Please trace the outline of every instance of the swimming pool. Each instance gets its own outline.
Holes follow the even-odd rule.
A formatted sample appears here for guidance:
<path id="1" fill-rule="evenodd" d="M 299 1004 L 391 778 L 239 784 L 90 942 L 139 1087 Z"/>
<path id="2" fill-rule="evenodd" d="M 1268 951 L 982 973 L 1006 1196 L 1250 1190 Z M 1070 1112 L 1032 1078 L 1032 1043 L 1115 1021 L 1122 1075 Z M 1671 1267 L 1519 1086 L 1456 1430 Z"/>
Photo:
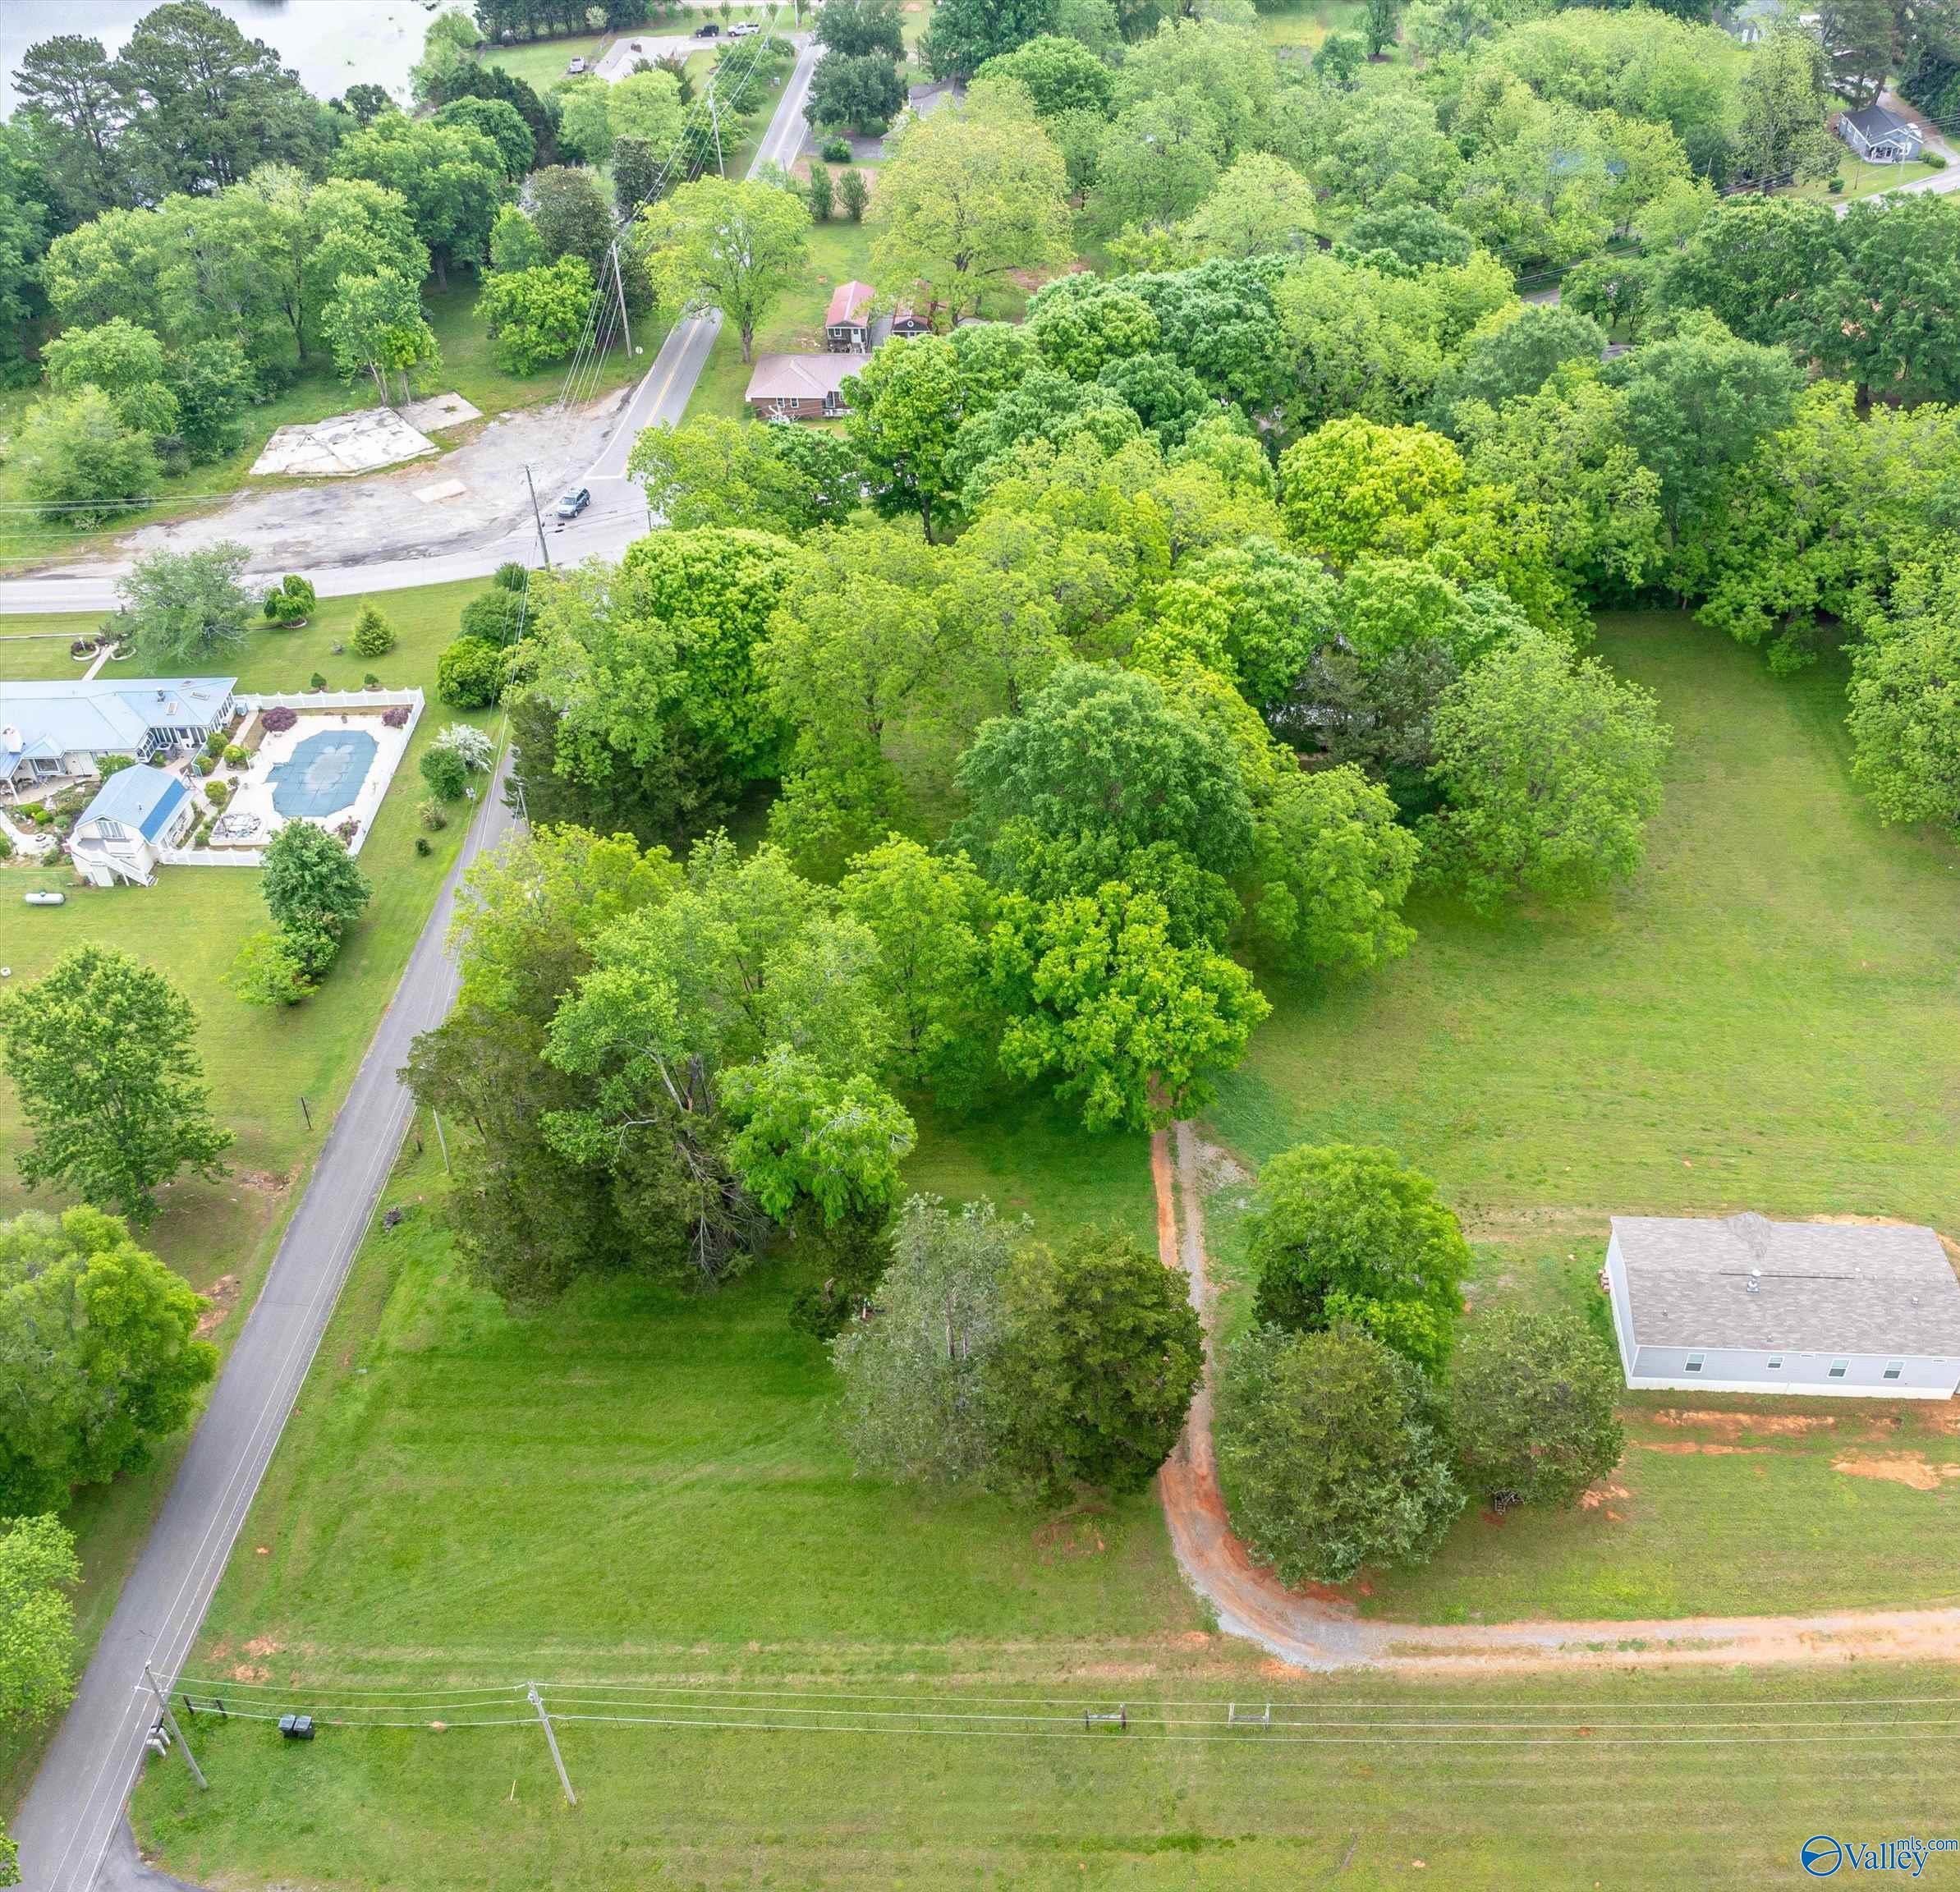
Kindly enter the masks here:
<path id="1" fill-rule="evenodd" d="M 378 750 L 376 737 L 363 730 L 330 730 L 302 738 L 287 760 L 274 766 L 269 773 L 273 810 L 282 817 L 332 815 L 354 804 Z"/>

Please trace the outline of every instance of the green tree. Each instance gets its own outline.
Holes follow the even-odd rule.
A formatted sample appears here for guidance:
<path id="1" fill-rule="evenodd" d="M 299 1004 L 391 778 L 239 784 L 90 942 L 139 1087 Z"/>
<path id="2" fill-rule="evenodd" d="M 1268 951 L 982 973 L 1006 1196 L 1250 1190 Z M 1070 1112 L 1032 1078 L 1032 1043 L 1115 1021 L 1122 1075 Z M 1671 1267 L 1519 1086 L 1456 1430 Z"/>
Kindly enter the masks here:
<path id="1" fill-rule="evenodd" d="M 146 674 L 194 674 L 225 662 L 245 642 L 252 604 L 239 581 L 249 553 L 243 546 L 227 541 L 181 554 L 161 550 L 140 558 L 117 586 L 123 605 L 117 621 L 123 635 L 133 640 Z"/>
<path id="2" fill-rule="evenodd" d="M 817 19 L 814 36 L 828 52 L 853 57 L 879 53 L 893 63 L 905 58 L 902 23 L 897 0 L 839 0 L 836 7 L 826 6 Z"/>
<path id="3" fill-rule="evenodd" d="M 1838 346 L 1833 350 L 1864 393 L 1902 402 L 1960 401 L 1960 360 L 1951 344 L 1955 323 L 1960 319 L 1960 209 L 1949 197 L 1915 194 L 1852 204 L 1838 232 L 1846 254 L 1850 305 L 1835 328 Z"/>
<path id="4" fill-rule="evenodd" d="M 126 202 L 131 181 L 117 153 L 121 116 L 108 57 L 99 39 L 59 34 L 30 46 L 13 77 L 20 121 L 30 128 L 46 163 L 48 176 L 64 225 L 84 224 L 102 211 Z"/>
<path id="5" fill-rule="evenodd" d="M 837 200 L 851 223 L 856 224 L 862 222 L 870 202 L 870 190 L 863 172 L 847 166 L 838 173 L 836 180 Z"/>
<path id="6" fill-rule="evenodd" d="M 718 309 L 738 333 L 744 362 L 751 360 L 755 328 L 769 306 L 794 278 L 809 253 L 810 213 L 796 193 L 773 183 L 704 178 L 682 186 L 640 219 L 648 263 L 665 299 L 691 312 Z"/>
<path id="7" fill-rule="evenodd" d="M 512 274 L 541 265 L 549 260 L 533 219 L 517 204 L 507 204 L 499 211 L 490 235 L 489 256 L 491 269 L 495 273 Z"/>
<path id="8" fill-rule="evenodd" d="M 1838 144 L 1827 129 L 1829 64 L 1822 45 L 1811 32 L 1793 24 L 1778 24 L 1756 45 L 1737 83 L 1737 116 L 1733 134 L 1740 174 L 1767 191 L 1786 176 L 1812 180 L 1827 176 L 1838 163 Z"/>
<path id="9" fill-rule="evenodd" d="M 1332 421 L 1286 449 L 1280 460 L 1281 503 L 1288 529 L 1309 549 L 1340 567 L 1378 544 L 1384 526 L 1413 517 L 1439 502 L 1448 503 L 1461 491 L 1464 477 L 1460 457 L 1449 440 L 1424 428 L 1386 426 L 1356 416 Z"/>
<path id="10" fill-rule="evenodd" d="M 1623 1384 L 1613 1350 L 1576 1312 L 1564 1307 L 1542 1307 L 1513 1300 L 1480 1311 L 1469 1324 L 1451 1367 L 1448 1388 L 1451 1435 L 1463 1482 L 1469 1490 L 1500 1509 L 1519 1503 L 1568 1508 L 1619 1462 L 1626 1442 L 1616 1408 Z"/>
<path id="11" fill-rule="evenodd" d="M 958 783 L 970 808 L 959 831 L 984 867 L 989 866 L 998 838 L 1013 824 L 1049 838 L 1104 838 L 1120 852 L 1167 843 L 1218 873 L 1231 875 L 1245 865 L 1251 850 L 1251 811 L 1236 759 L 1224 744 L 1153 677 L 1112 668 L 1073 664 L 1062 669 L 1019 717 L 994 719 L 982 725 L 959 769 Z"/>
<path id="12" fill-rule="evenodd" d="M 1511 401 L 1535 394 L 1562 365 L 1571 361 L 1598 361 L 1607 343 L 1604 333 L 1590 317 L 1559 306 L 1522 305 L 1514 315 L 1482 324 L 1437 386 L 1430 409 L 1434 425 L 1461 438 L 1458 410 L 1476 402 L 1499 410 Z"/>
<path id="13" fill-rule="evenodd" d="M 666 525 L 682 530 L 714 526 L 746 527 L 798 537 L 823 525 L 840 525 L 861 503 L 861 479 L 851 445 L 837 434 L 787 423 L 763 425 L 703 414 L 689 416 L 677 426 L 653 426 L 641 431 L 629 455 L 628 474 L 642 483 L 649 503 Z"/>
<path id="14" fill-rule="evenodd" d="M 1089 893 L 1040 904 L 1019 893 L 1006 896 L 991 940 L 993 976 L 1006 1017 L 999 1055 L 1003 1069 L 1029 1081 L 1052 1081 L 1056 1095 L 1078 1105 L 1088 1128 L 1146 1130 L 1203 1109 L 1212 1100 L 1211 1073 L 1235 1066 L 1269 1008 L 1244 970 L 1208 946 L 1173 943 L 1170 912 L 1159 898 L 1113 880 Z"/>
<path id="15" fill-rule="evenodd" d="M 434 123 L 442 126 L 460 125 L 472 129 L 490 140 L 497 149 L 506 182 L 519 184 L 531 170 L 536 157 L 536 140 L 516 107 L 506 100 L 460 97 L 443 105 L 434 115 Z"/>
<path id="16" fill-rule="evenodd" d="M 461 756 L 454 751 L 440 746 L 432 746 L 420 757 L 420 768 L 425 781 L 434 797 L 439 801 L 452 801 L 461 800 L 467 786 L 468 769 Z"/>
<path id="17" fill-rule="evenodd" d="M 815 126 L 848 127 L 866 135 L 879 135 L 905 110 L 907 95 L 905 80 L 892 59 L 882 52 L 852 56 L 833 50 L 822 56 L 813 75 L 805 111 L 806 120 Z"/>
<path id="18" fill-rule="evenodd" d="M 1370 58 L 1379 60 L 1396 41 L 1398 28 L 1399 0 L 1366 0 L 1362 30 Z"/>
<path id="19" fill-rule="evenodd" d="M 993 902 L 985 883 L 962 853 L 936 856 L 916 841 L 896 836 L 852 859 L 839 889 L 842 908 L 868 930 L 879 948 L 872 988 L 893 1028 L 892 1073 L 905 1089 L 930 1091 L 942 1106 L 969 1103 L 987 1074 L 997 1026 L 988 1003 L 986 936 Z"/>
<path id="20" fill-rule="evenodd" d="M 1444 869 L 1459 875 L 1472 902 L 1486 907 L 1518 893 L 1551 899 L 1581 898 L 1636 872 L 1644 856 L 1644 826 L 1661 806 L 1661 769 L 1672 741 L 1650 692 L 1614 677 L 1594 659 L 1576 659 L 1557 639 L 1531 631 L 1490 652 L 1441 696 L 1434 717 L 1435 778 L 1448 805 L 1425 824 L 1425 837 Z"/>
<path id="21" fill-rule="evenodd" d="M 596 278 L 609 264 L 608 252 L 617 231 L 612 207 L 594 174 L 585 169 L 555 165 L 537 173 L 530 184 L 532 219 L 547 261 L 570 255 L 583 259 Z"/>
<path id="22" fill-rule="evenodd" d="M 314 991 L 316 983 L 304 954 L 287 934 L 276 930 L 261 930 L 244 938 L 223 981 L 239 1002 L 258 1008 L 296 1005 Z"/>
<path id="23" fill-rule="evenodd" d="M 224 1173 L 219 1157 L 233 1139 L 212 1119 L 195 1040 L 195 1014 L 166 976 L 116 949 L 85 944 L 64 953 L 42 978 L 0 999 L 0 1045 L 32 1139 L 16 1160 L 27 1187 L 52 1181 L 98 1207 L 113 1209 L 141 1228 L 158 1213 L 154 1190 L 185 1169 L 209 1179 Z"/>
<path id="24" fill-rule="evenodd" d="M 1140 1490 L 1151 1480 L 1176 1443 L 1203 1372 L 1203 1337 L 1182 1275 L 1120 1230 L 1085 1228 L 1056 1249 L 1033 1242 L 1021 1246 L 1008 1265 L 1003 1300 L 1010 1339 L 995 1357 L 990 1379 L 1004 1424 L 998 1476 L 1033 1493 L 1055 1498 L 1081 1486 L 1119 1495 Z"/>
<path id="25" fill-rule="evenodd" d="M 416 234 L 428 249 L 440 287 L 448 288 L 448 269 L 453 264 L 480 265 L 487 254 L 490 231 L 505 195 L 503 157 L 496 143 L 473 126 L 417 119 L 392 113 L 342 140 L 333 158 L 334 173 L 342 177 L 365 178 L 394 191 L 407 204 Z"/>
<path id="26" fill-rule="evenodd" d="M 630 218 L 655 195 L 662 182 L 664 153 L 647 140 L 633 136 L 622 136 L 615 140 L 612 164 L 615 204 L 622 219 Z"/>
<path id="27" fill-rule="evenodd" d="M 122 1222 L 92 1208 L 76 1208 L 58 1218 L 30 1212 L 0 1224 L 0 1390 L 10 1417 L 0 1455 L 0 1515 L 60 1509 L 79 1485 L 103 1483 L 146 1462 L 149 1444 L 181 1429 L 193 1412 L 198 1392 L 216 1371 L 217 1349 L 195 1336 L 202 1302 L 181 1278 L 134 1243 Z"/>
<path id="28" fill-rule="evenodd" d="M 494 272 L 487 278 L 477 306 L 493 340 L 497 365 L 506 373 L 526 376 L 547 363 L 566 360 L 578 348 L 589 316 L 593 281 L 590 268 L 577 255 L 566 255 L 552 264 L 508 274 Z"/>
<path id="29" fill-rule="evenodd" d="M 416 103 L 425 106 L 449 96 L 448 85 L 461 72 L 484 39 L 483 29 L 469 12 L 457 7 L 446 9 L 429 22 L 421 57 L 410 70 L 411 92 Z"/>
<path id="30" fill-rule="evenodd" d="M 150 439 L 126 425 L 109 397 L 96 388 L 87 386 L 71 396 L 36 402 L 15 443 L 11 455 L 25 489 L 48 518 L 71 529 L 97 525 L 122 518 L 133 503 L 154 497 L 162 476 Z"/>
<path id="31" fill-rule="evenodd" d="M 1255 939 L 1289 970 L 1340 975 L 1369 971 L 1407 951 L 1416 936 L 1401 918 L 1400 909 L 1414 876 L 1420 846 L 1413 834 L 1397 823 L 1395 805 L 1389 792 L 1352 765 L 1288 776 L 1255 826 L 1252 923 Z"/>
<path id="32" fill-rule="evenodd" d="M 1273 255 L 1300 255 L 1315 250 L 1319 218 L 1315 189 L 1301 173 L 1279 158 L 1260 151 L 1241 154 L 1179 228 L 1196 258 L 1221 257 L 1241 259 Z"/>
<path id="33" fill-rule="evenodd" d="M 1040 117 L 1048 121 L 1065 112 L 1082 111 L 1107 117 L 1113 103 L 1115 80 L 1111 66 L 1089 47 L 1075 39 L 1050 33 L 1027 40 L 1012 50 L 992 56 L 975 73 L 977 79 L 1010 80 L 1026 88 Z"/>
<path id="34" fill-rule="evenodd" d="M 954 517 L 956 486 L 945 472 L 944 458 L 964 416 L 960 356 L 950 339 L 929 335 L 910 340 L 903 348 L 880 348 L 842 387 L 850 411 L 845 428 L 868 476 L 871 503 L 882 517 L 917 517 L 929 544 L 940 537 Z"/>
<path id="35" fill-rule="evenodd" d="M 812 1204 L 827 1228 L 888 1208 L 898 1192 L 901 1163 L 916 1145 L 915 1127 L 902 1107 L 869 1074 L 850 1074 L 840 1083 L 815 1056 L 778 1044 L 761 1059 L 728 1072 L 723 1087 L 723 1104 L 737 1128 L 728 1146 L 731 1164 L 764 1213 L 784 1221 L 802 1201 Z"/>
<path id="36" fill-rule="evenodd" d="M 1455 1215 L 1435 1198 L 1434 1182 L 1384 1148 L 1338 1145 L 1297 1146 L 1269 1160 L 1261 1173 L 1248 1227 L 1247 1253 L 1259 1275 L 1255 1307 L 1258 1320 L 1297 1333 L 1349 1327 L 1372 1334 L 1427 1373 L 1437 1374 L 1449 1355 L 1470 1257 Z"/>
<path id="37" fill-rule="evenodd" d="M 1002 1415 L 993 1385 L 993 1366 L 1008 1338 L 1005 1286 L 1014 1249 L 1027 1239 L 1028 1224 L 1001 1222 L 989 1201 L 966 1204 L 956 1219 L 936 1196 L 915 1196 L 907 1202 L 893 1229 L 891 1262 L 876 1284 L 877 1318 L 853 1325 L 832 1343 L 832 1357 L 842 1385 L 841 1421 L 846 1442 L 859 1472 L 911 1484 L 954 1488 L 990 1482 L 1001 1454 Z"/>
<path id="38" fill-rule="evenodd" d="M 810 165 L 806 194 L 813 222 L 819 223 L 829 221 L 835 208 L 835 195 L 832 175 L 826 165 L 813 160 Z"/>
<path id="39" fill-rule="evenodd" d="M 165 383 L 166 367 L 164 346 L 158 336 L 118 316 L 94 328 L 72 329 L 48 342 L 42 359 L 52 386 L 70 394 L 89 384 L 99 388 L 115 402 L 120 419 L 132 430 L 153 434 L 175 432 L 178 416 L 177 400 Z"/>
<path id="40" fill-rule="evenodd" d="M 1055 0 L 944 0 L 934 8 L 920 51 L 934 76 L 971 76 L 988 62 L 1050 31 L 1055 21 Z"/>
<path id="41" fill-rule="evenodd" d="M 1960 585 L 1944 581 L 1933 608 L 1890 621 L 1854 650 L 1848 721 L 1854 746 L 1852 773 L 1886 822 L 1960 821 Z"/>
<path id="42" fill-rule="evenodd" d="M 393 375 L 402 374 L 404 399 L 412 389 L 412 372 L 418 368 L 434 369 L 440 362 L 439 347 L 423 313 L 416 287 L 392 269 L 383 269 L 371 274 L 343 278 L 322 314 L 320 328 L 342 379 L 351 385 L 365 373 L 373 379 L 383 404 L 391 404 Z"/>
<path id="43" fill-rule="evenodd" d="M 604 88 L 611 145 L 610 154 L 617 164 L 620 141 L 632 139 L 656 152 L 666 153 L 681 135 L 686 120 L 681 79 L 674 72 L 658 66 L 650 71 L 636 71 Z"/>
<path id="44" fill-rule="evenodd" d="M 1416 1370 L 1371 1334 L 1353 1331 L 1295 1334 L 1262 1326 L 1237 1342 L 1227 1357 L 1218 1388 L 1216 1437 L 1220 1477 L 1233 1528 L 1253 1554 L 1290 1585 L 1350 1580 L 1364 1564 L 1407 1565 L 1427 1560 L 1464 1502 L 1453 1481 L 1439 1421 L 1439 1401 Z"/>
<path id="45" fill-rule="evenodd" d="M 282 824 L 269 841 L 263 856 L 261 889 L 272 921 L 299 954 L 309 977 L 317 980 L 331 966 L 350 928 L 362 912 L 372 892 L 367 879 L 338 838 L 310 821 L 295 819 Z"/>
<path id="46" fill-rule="evenodd" d="M 358 609 L 348 645 L 354 655 L 370 659 L 383 656 L 393 648 L 397 639 L 390 624 L 372 600 L 364 599 Z"/>
<path id="47" fill-rule="evenodd" d="M 874 217 L 879 230 L 872 252 L 875 279 L 907 291 L 916 283 L 953 318 L 980 311 L 988 294 L 1012 272 L 1043 272 L 1064 261 L 1071 251 L 1063 158 L 1023 99 L 1017 109 L 1002 108 L 1002 95 L 943 108 L 908 127 L 897 154 L 881 172 Z"/>
<path id="48" fill-rule="evenodd" d="M 1143 98 L 1126 106 L 1104 131 L 1095 148 L 1091 209 L 1095 223 L 1106 232 L 1162 228 L 1191 214 L 1214 189 L 1221 175 L 1229 141 L 1227 131 L 1196 92 L 1186 88 L 1167 95 Z"/>
<path id="49" fill-rule="evenodd" d="M 73 1692 L 76 1642 L 72 1592 L 81 1579 L 72 1533 L 53 1515 L 17 1516 L 0 1522 L 0 1729 L 12 1729 L 40 1724 L 63 1707 Z M 0 1869 L 4 1869 L 8 1856 L 0 1852 Z"/>

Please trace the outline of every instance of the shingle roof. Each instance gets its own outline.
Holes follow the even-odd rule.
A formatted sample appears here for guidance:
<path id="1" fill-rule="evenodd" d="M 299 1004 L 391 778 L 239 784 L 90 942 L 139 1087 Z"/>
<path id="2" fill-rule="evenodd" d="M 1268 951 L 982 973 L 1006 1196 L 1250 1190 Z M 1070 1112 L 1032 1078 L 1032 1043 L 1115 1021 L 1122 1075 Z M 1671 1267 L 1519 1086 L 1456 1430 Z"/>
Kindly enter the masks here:
<path id="1" fill-rule="evenodd" d="M 1783 1349 L 1802 1352 L 1930 1357 L 1960 1357 L 1960 1284 L 1936 1234 L 1925 1227 L 1783 1223 L 1748 1213 L 1719 1219 L 1614 1217 L 1611 1224 L 1625 1271 L 1633 1341 L 1638 1345 Z"/>
<path id="2" fill-rule="evenodd" d="M 853 280 L 839 285 L 834 291 L 829 304 L 826 318 L 826 326 L 862 324 L 875 292 L 871 284 Z"/>
<path id="3" fill-rule="evenodd" d="M 827 393 L 840 394 L 843 379 L 863 370 L 865 357 L 853 354 L 823 353 L 806 355 L 774 354 L 758 356 L 745 397 L 750 402 L 764 399 L 819 399 Z"/>
<path id="4" fill-rule="evenodd" d="M 1845 122 L 1854 126 L 1868 142 L 1876 142 L 1903 131 L 1918 135 L 1916 126 L 1882 105 L 1875 104 L 1856 113 L 1845 114 Z"/>
<path id="5" fill-rule="evenodd" d="M 80 818 L 78 826 L 106 817 L 138 830 L 145 840 L 155 840 L 175 809 L 186 799 L 187 792 L 181 779 L 166 771 L 144 765 L 122 769 L 107 778 Z"/>

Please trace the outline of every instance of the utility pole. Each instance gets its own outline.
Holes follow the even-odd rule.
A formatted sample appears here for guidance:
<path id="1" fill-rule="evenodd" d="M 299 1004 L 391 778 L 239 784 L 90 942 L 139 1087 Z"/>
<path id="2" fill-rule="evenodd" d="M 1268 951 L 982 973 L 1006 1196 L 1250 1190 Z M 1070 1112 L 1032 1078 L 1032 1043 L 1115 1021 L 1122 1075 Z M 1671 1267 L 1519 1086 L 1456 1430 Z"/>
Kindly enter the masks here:
<path id="1" fill-rule="evenodd" d="M 543 563 L 546 569 L 550 569 L 550 561 L 530 468 L 527 463 L 525 468 Z"/>
<path id="2" fill-rule="evenodd" d="M 528 1686 L 528 1700 L 535 1710 L 543 1729 L 568 1804 L 576 1808 L 577 1801 L 565 1768 L 552 1725 L 539 1691 L 534 1683 Z"/>
<path id="3" fill-rule="evenodd" d="M 447 1151 L 446 1141 L 440 1122 L 439 1112 L 432 1111 L 432 1119 L 438 1138 L 446 1173 L 450 1170 L 450 1163 Z"/>
<path id="4" fill-rule="evenodd" d="M 624 333 L 627 352 L 630 360 L 633 354 L 630 325 L 626 303 L 617 243 L 616 239 L 610 246 L 621 319 Z"/>
<path id="5" fill-rule="evenodd" d="M 145 1668 L 145 1678 L 158 1704 L 160 1720 L 168 1729 L 181 1751 L 192 1775 L 200 1789 L 208 1791 L 208 1781 L 201 1770 L 147 1660 Z"/>
<path id="6" fill-rule="evenodd" d="M 725 180 L 726 175 L 722 143 L 719 134 L 718 104 L 714 87 L 711 83 L 707 94 L 717 157 L 718 173 Z"/>

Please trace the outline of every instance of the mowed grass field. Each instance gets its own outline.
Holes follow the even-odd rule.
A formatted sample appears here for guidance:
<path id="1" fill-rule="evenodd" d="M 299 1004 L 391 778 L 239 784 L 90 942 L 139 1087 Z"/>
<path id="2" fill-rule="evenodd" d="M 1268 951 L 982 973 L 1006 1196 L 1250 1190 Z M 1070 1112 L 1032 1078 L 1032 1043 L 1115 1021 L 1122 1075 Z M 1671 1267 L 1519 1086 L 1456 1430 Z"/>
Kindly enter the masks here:
<path id="1" fill-rule="evenodd" d="M 370 663 L 331 650 L 348 636 L 360 599 L 324 601 L 309 627 L 286 633 L 255 628 L 235 667 L 246 689 L 302 689 L 317 668 L 334 688 L 356 688 L 370 667 L 389 686 L 423 687 L 429 702 L 360 857 L 374 897 L 321 990 L 297 1008 L 271 1011 L 241 1004 L 222 982 L 241 939 L 267 924 L 258 875 L 236 870 L 166 869 L 151 888 L 79 888 L 67 867 L 0 866 L 0 957 L 16 990 L 41 974 L 67 948 L 87 940 L 115 945 L 165 971 L 198 1012 L 199 1045 L 217 1118 L 237 1133 L 225 1180 L 178 1182 L 162 1192 L 163 1210 L 145 1241 L 227 1311 L 212 1337 L 223 1348 L 257 1292 L 288 1214 L 465 834 L 466 804 L 418 857 L 416 807 L 425 794 L 415 760 L 454 714 L 434 699 L 436 656 L 456 632 L 461 606 L 484 586 L 474 581 L 386 595 L 379 600 L 399 640 L 392 652 Z M 76 1606 L 85 1651 L 99 1633 L 175 1468 L 181 1441 L 160 1452 L 149 1470 L 77 1495 L 67 1520 L 76 1532 L 85 1572 Z M 95 619 L 0 618 L 0 678 L 82 673 L 62 638 L 46 643 L 21 639 L 23 630 L 93 628 Z M 0 1215 L 64 1205 L 48 1189 L 23 1192 L 11 1158 L 25 1135 L 13 1086 L 0 1078 Z M 19 1736 L 0 1741 L 0 1806 L 23 1790 L 39 1743 Z M 68 893 L 62 908 L 26 908 L 21 894 L 44 884 Z"/>

